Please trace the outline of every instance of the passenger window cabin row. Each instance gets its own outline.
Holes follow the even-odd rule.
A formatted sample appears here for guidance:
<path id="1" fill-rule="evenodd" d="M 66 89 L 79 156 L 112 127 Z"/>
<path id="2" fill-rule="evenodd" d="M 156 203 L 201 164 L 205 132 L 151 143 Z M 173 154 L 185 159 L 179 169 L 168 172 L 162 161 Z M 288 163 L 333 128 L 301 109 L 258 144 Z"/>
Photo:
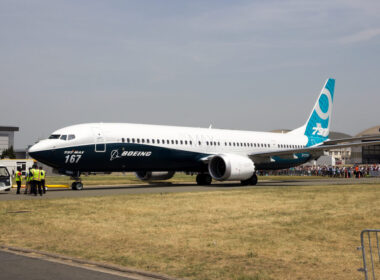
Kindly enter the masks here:
<path id="1" fill-rule="evenodd" d="M 278 148 L 283 148 L 290 149 L 294 148 L 293 149 L 301 148 L 305 147 L 303 145 L 299 145 L 283 144 L 278 144 Z"/>
<path id="2" fill-rule="evenodd" d="M 179 145 L 177 144 L 184 145 L 192 145 L 192 141 L 182 140 L 177 140 L 159 139 L 155 139 L 133 138 L 126 138 L 126 142 L 124 137 L 123 139 L 122 137 L 122 142 L 131 143 L 135 143 L 140 144 L 138 143 L 146 144 L 157 144 L 170 144 L 175 145 L 173 144 Z"/>
<path id="3" fill-rule="evenodd" d="M 176 140 L 162 139 L 128 138 L 122 138 L 122 142 L 125 143 L 150 144 L 161 144 L 184 145 L 193 145 L 193 142 L 190 140 Z M 224 146 L 243 147 L 253 147 L 257 148 L 259 147 L 266 148 L 270 148 L 270 144 L 262 143 L 253 143 L 231 142 L 224 142 Z M 300 145 L 278 144 L 278 148 L 301 148 L 304 146 Z M 206 146 L 221 146 L 221 142 L 211 141 L 206 141 L 204 142 Z M 198 140 L 198 145 L 201 146 L 203 142 L 199 141 Z"/>

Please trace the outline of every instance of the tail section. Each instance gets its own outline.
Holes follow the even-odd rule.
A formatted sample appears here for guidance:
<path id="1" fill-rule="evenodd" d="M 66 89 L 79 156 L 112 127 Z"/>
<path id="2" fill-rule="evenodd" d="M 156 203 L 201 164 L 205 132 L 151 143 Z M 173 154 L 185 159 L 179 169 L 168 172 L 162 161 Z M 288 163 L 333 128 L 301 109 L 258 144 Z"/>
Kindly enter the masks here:
<path id="1" fill-rule="evenodd" d="M 333 106 L 335 83 L 335 79 L 330 78 L 326 82 L 321 92 L 305 125 L 297 129 L 289 132 L 295 134 L 303 134 L 308 137 L 308 141 L 307 146 L 311 146 L 322 143 L 328 139 L 330 130 L 332 110 Z"/>

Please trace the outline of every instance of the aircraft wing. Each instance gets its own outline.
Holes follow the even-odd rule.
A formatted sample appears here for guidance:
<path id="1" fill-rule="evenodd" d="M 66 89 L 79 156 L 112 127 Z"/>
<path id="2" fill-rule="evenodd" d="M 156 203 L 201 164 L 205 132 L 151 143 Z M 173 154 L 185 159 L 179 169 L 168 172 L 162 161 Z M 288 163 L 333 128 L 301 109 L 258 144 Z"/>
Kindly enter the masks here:
<path id="1" fill-rule="evenodd" d="M 250 154 L 249 155 L 250 158 L 261 158 L 277 156 L 293 157 L 297 154 L 307 153 L 311 153 L 311 154 L 330 150 L 334 149 L 351 148 L 349 147 L 365 146 L 380 145 L 380 140 L 376 140 L 378 141 L 373 141 L 353 143 L 341 144 L 330 145 L 326 145 L 322 144 L 323 145 L 294 149 L 278 150 L 271 152 L 254 153 Z"/>

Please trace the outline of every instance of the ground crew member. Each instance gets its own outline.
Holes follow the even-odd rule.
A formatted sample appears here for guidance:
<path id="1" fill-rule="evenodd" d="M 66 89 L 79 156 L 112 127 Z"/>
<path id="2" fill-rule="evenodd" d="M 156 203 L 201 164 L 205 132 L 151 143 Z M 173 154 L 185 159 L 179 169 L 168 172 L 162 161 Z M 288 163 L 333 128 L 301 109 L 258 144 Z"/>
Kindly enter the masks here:
<path id="1" fill-rule="evenodd" d="M 40 176 L 41 182 L 40 182 L 42 190 L 42 191 L 45 195 L 46 191 L 45 180 L 46 173 L 42 168 L 40 165 Z"/>
<path id="2" fill-rule="evenodd" d="M 29 192 L 30 195 L 31 193 L 31 181 L 32 177 L 31 168 L 29 168 L 29 169 L 26 175 L 25 174 L 26 183 L 25 190 L 24 194 L 27 194 Z"/>
<path id="3" fill-rule="evenodd" d="M 37 195 L 37 190 L 40 183 L 39 181 L 40 175 L 40 173 L 38 168 L 35 164 L 31 170 L 33 176 L 32 183 L 32 194 L 33 192 L 36 197 Z"/>
<path id="4" fill-rule="evenodd" d="M 22 177 L 21 169 L 22 168 L 18 167 L 16 172 L 15 175 L 15 179 L 17 186 L 17 192 L 15 193 L 20 194 L 21 184 L 21 179 L 22 181 L 21 175 Z"/>
<path id="5" fill-rule="evenodd" d="M 40 196 L 42 196 L 41 181 L 41 174 L 40 170 L 36 165 L 35 172 L 37 176 L 36 179 L 36 190 L 35 195 L 37 195 L 37 189 Z"/>
<path id="6" fill-rule="evenodd" d="M 30 170 L 30 194 L 34 194 L 35 193 L 34 186 L 35 188 L 34 175 L 34 165 Z"/>

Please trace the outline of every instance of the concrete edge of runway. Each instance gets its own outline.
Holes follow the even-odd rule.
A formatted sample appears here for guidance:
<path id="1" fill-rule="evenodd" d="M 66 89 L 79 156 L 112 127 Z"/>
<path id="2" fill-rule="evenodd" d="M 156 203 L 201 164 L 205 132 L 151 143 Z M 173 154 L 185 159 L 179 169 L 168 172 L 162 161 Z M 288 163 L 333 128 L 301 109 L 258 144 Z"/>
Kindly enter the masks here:
<path id="1" fill-rule="evenodd" d="M 76 258 L 59 254 L 51 253 L 30 249 L 16 247 L 4 245 L 0 245 L 0 250 L 24 256 L 53 262 L 57 262 L 72 266 L 80 267 L 86 269 L 98 271 L 100 272 L 118 275 L 124 274 L 124 276 L 132 277 L 137 280 L 158 280 L 178 280 L 178 278 L 175 278 L 162 274 L 144 271 L 132 268 L 114 265 L 93 261 Z"/>

